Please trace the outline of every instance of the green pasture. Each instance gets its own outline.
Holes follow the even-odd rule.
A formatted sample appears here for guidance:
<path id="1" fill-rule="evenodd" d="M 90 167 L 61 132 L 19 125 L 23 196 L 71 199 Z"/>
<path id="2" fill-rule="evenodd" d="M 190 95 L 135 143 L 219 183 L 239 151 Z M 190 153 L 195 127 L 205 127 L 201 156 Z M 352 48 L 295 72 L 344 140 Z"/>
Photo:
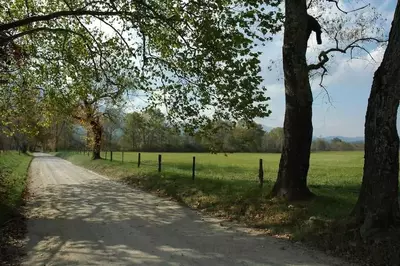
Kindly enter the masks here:
<path id="1" fill-rule="evenodd" d="M 258 181 L 258 175 L 259 159 L 263 159 L 264 170 L 266 179 L 273 181 L 276 177 L 280 158 L 280 154 L 250 153 L 219 154 L 199 153 L 145 153 L 141 152 L 141 167 L 149 171 L 158 169 L 158 155 L 162 154 L 162 169 L 168 172 L 173 172 L 178 174 L 191 176 L 192 164 L 192 158 L 196 156 L 196 176 L 200 178 L 210 178 L 221 179 Z M 359 184 L 361 180 L 364 153 L 357 151 L 355 152 L 328 152 L 312 153 L 311 158 L 309 176 L 309 185 L 342 185 L 345 183 L 354 185 Z M 138 156 L 138 152 L 124 152 L 124 163 L 131 163 L 132 167 L 137 169 Z M 113 152 L 113 161 L 118 162 L 122 162 L 122 152 Z M 102 151 L 102 157 L 106 159 L 106 153 Z M 111 160 L 109 151 L 107 154 L 107 160 Z"/>

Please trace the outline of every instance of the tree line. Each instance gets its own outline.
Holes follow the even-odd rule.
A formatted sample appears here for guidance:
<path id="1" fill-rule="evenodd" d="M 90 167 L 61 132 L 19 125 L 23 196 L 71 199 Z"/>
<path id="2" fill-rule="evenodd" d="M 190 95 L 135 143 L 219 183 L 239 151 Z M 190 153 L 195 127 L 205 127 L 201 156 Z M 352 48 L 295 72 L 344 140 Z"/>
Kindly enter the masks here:
<path id="1" fill-rule="evenodd" d="M 237 152 L 278 153 L 282 151 L 284 136 L 284 132 L 281 126 L 266 131 L 261 124 L 232 123 L 228 121 L 220 121 L 214 122 L 214 131 L 211 135 L 197 134 L 189 134 L 182 131 L 180 126 L 171 124 L 166 116 L 159 109 L 151 109 L 141 112 L 124 113 L 122 110 L 108 110 L 109 114 L 113 113 L 113 117 L 109 116 L 102 121 L 103 129 L 101 150 L 126 151 L 161 152 L 213 152 L 217 148 L 219 152 L 232 153 Z M 52 121 L 49 127 L 44 128 L 34 136 L 29 136 L 22 134 L 10 138 L 0 133 L 0 149 L 18 149 L 18 143 L 30 150 L 58 151 L 63 150 L 80 150 L 90 148 L 84 140 L 88 132 L 78 124 L 65 120 L 61 121 Z M 362 142 L 349 143 L 338 138 L 327 140 L 323 138 L 315 138 L 312 142 L 311 151 L 315 152 L 322 151 L 344 151 L 363 150 L 364 146 Z"/>
<path id="2" fill-rule="evenodd" d="M 123 116 L 119 123 L 115 124 L 115 120 L 104 122 L 104 133 L 103 150 L 143 151 L 186 152 L 212 152 L 217 147 L 219 152 L 261 152 L 280 153 L 282 150 L 284 136 L 283 127 L 274 128 L 268 131 L 264 129 L 262 125 L 255 123 L 249 125 L 243 122 L 234 124 L 228 121 L 217 121 L 213 123 L 214 129 L 213 133 L 207 136 L 192 134 L 188 134 L 181 130 L 179 125 L 175 127 L 169 123 L 166 116 L 158 110 L 151 110 L 143 112 L 137 112 L 129 113 Z M 348 143 L 336 137 L 330 141 L 320 138 L 316 138 L 312 143 L 311 151 L 338 151 L 363 150 L 363 143 Z"/>

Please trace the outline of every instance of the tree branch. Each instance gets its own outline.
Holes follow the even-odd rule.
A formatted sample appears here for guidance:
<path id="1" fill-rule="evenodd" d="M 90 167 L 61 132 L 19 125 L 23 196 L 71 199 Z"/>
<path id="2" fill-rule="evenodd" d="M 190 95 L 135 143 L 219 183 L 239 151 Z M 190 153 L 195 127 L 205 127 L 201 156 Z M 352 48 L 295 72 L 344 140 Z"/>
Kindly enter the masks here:
<path id="1" fill-rule="evenodd" d="M 71 117 L 79 121 L 82 121 L 84 119 L 82 117 L 72 114 Z"/>
<path id="2" fill-rule="evenodd" d="M 107 98 L 112 100 L 113 101 L 121 95 L 124 91 L 124 89 L 118 89 L 118 90 L 113 92 L 107 93 L 105 93 L 93 98 L 92 100 L 86 102 L 91 105 L 102 99 L 107 99 Z"/>
<path id="3" fill-rule="evenodd" d="M 80 9 L 84 9 L 83 10 L 85 9 L 92 5 L 97 4 L 106 5 L 111 8 L 112 7 L 114 7 L 109 3 L 107 3 L 107 2 L 103 0 L 98 0 L 100 1 L 93 1 L 86 3 L 87 4 Z"/>
<path id="4" fill-rule="evenodd" d="M 328 54 L 328 53 L 331 49 L 327 51 L 323 51 L 319 54 L 318 58 L 319 62 L 316 64 L 312 64 L 308 65 L 308 69 L 309 71 L 314 70 L 321 69 L 319 68 L 324 68 L 324 65 L 329 61 Z"/>
<path id="5" fill-rule="evenodd" d="M 79 18 L 79 16 L 75 15 L 74 16 L 75 18 L 84 30 L 90 35 L 92 39 L 96 44 L 97 51 L 99 52 L 100 60 L 99 66 L 107 80 L 109 79 L 107 73 L 104 69 L 102 65 L 102 61 L 105 61 L 111 68 L 111 64 L 107 61 L 109 60 L 104 59 L 103 52 L 101 48 L 102 47 L 97 40 L 90 30 L 84 25 Z M 67 5 L 67 6 L 71 11 L 72 9 L 72 8 L 69 3 L 65 0 L 62 1 Z M 100 79 L 99 76 L 97 69 L 96 70 L 96 79 Z M 94 64 L 95 68 L 96 66 L 96 64 L 93 56 L 92 60 Z"/>
<path id="6" fill-rule="evenodd" d="M 26 12 L 28 16 L 32 15 L 30 13 L 30 9 L 29 5 L 28 0 L 23 1 L 25 2 Z"/>
<path id="7" fill-rule="evenodd" d="M 78 35 L 83 38 L 86 38 L 81 34 L 79 33 L 69 29 L 59 28 L 52 28 L 44 27 L 40 27 L 38 28 L 34 28 L 30 30 L 24 31 L 14 35 L 12 35 L 0 41 L 3 42 L 10 42 L 14 40 L 22 37 L 26 35 L 34 34 L 42 31 L 53 32 L 61 33 L 59 32 L 66 33 L 64 32 L 71 33 L 77 35 Z"/>
<path id="8" fill-rule="evenodd" d="M 323 85 L 324 76 L 326 75 L 328 71 L 327 70 L 325 66 L 320 67 L 323 69 L 323 73 L 322 71 L 321 76 L 319 86 L 325 89 L 326 91 L 326 89 Z"/>
<path id="9" fill-rule="evenodd" d="M 352 53 L 353 55 L 353 50 L 356 48 L 363 50 L 364 52 L 368 54 L 372 61 L 373 60 L 375 63 L 376 61 L 370 52 L 365 48 L 359 45 L 353 45 L 355 46 L 351 47 L 350 54 L 351 52 L 351 58 L 353 58 Z"/>
<path id="10" fill-rule="evenodd" d="M 136 54 L 134 53 L 125 39 L 122 35 L 116 28 L 106 21 L 105 20 L 98 16 L 93 16 L 111 28 L 120 38 L 124 43 L 131 54 L 134 58 L 136 58 Z"/>
<path id="11" fill-rule="evenodd" d="M 344 13 L 344 14 L 348 14 L 349 13 L 358 11 L 363 9 L 371 5 L 369 4 L 368 4 L 359 8 L 357 8 L 353 10 L 348 11 L 344 11 L 344 10 L 340 8 L 338 0 L 328 0 L 326 1 L 335 3 L 336 6 L 338 10 Z"/>
<path id="12" fill-rule="evenodd" d="M 310 0 L 310 1 L 307 6 L 307 9 L 311 8 L 312 4 L 314 0 Z"/>
<path id="13" fill-rule="evenodd" d="M 335 48 L 331 48 L 325 51 L 323 51 L 319 54 L 318 58 L 319 62 L 316 64 L 312 64 L 308 65 L 308 70 L 316 70 L 324 67 L 324 66 L 329 60 L 328 54 L 335 52 L 345 53 L 349 50 L 353 50 L 356 48 L 366 51 L 372 58 L 372 55 L 363 47 L 358 44 L 358 42 L 369 42 L 373 41 L 379 43 L 387 42 L 386 40 L 382 40 L 375 38 L 371 37 L 368 37 L 364 38 L 360 38 L 352 42 L 343 49 L 339 48 L 338 46 L 338 42 L 335 43 L 337 44 Z"/>
<path id="14" fill-rule="evenodd" d="M 88 51 L 91 55 L 91 59 L 97 76 L 99 76 L 98 66 L 97 65 L 95 61 L 95 55 L 92 50 L 89 44 L 91 42 L 87 39 L 89 38 L 83 34 L 80 33 L 73 30 L 61 28 L 57 28 L 39 27 L 41 28 L 36 28 L 19 33 L 6 38 L 6 42 L 12 41 L 23 36 L 28 35 L 34 34 L 40 32 L 48 32 L 63 33 L 67 33 L 76 35 L 80 37 L 85 41 L 85 45 Z"/>
<path id="15" fill-rule="evenodd" d="M 0 24 L 0 32 L 6 31 L 37 22 L 44 21 L 48 21 L 62 17 L 77 16 L 83 16 L 87 15 L 94 16 L 116 16 L 120 15 L 129 16 L 134 16 L 138 14 L 132 12 L 118 11 L 104 11 L 84 10 L 80 9 L 78 10 L 72 10 L 60 11 L 44 15 L 33 16 L 7 23 Z"/>

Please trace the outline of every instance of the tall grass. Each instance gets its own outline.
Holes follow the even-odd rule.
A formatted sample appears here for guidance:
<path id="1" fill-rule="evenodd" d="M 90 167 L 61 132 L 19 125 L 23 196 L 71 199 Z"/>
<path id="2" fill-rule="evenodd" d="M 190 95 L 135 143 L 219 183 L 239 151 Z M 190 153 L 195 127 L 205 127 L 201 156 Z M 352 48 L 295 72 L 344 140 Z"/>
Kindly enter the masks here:
<path id="1" fill-rule="evenodd" d="M 30 164 L 32 157 L 27 155 L 20 155 L 16 152 L 11 151 L 0 154 L 0 226 L 6 221 L 12 217 L 13 213 L 21 203 L 22 194 L 25 188 L 29 164 Z"/>

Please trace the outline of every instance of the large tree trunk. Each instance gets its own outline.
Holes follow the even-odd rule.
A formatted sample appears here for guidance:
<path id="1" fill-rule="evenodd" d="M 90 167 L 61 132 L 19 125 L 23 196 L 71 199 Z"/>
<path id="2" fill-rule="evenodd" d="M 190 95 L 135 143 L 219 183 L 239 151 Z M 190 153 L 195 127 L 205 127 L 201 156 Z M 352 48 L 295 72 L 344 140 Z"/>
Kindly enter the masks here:
<path id="1" fill-rule="evenodd" d="M 100 123 L 99 119 L 95 119 L 97 120 L 92 120 L 90 123 L 93 135 L 93 151 L 92 158 L 93 160 L 100 159 L 101 159 L 101 149 L 102 131 L 102 127 Z"/>
<path id="2" fill-rule="evenodd" d="M 277 180 L 271 195 L 285 198 L 288 200 L 302 200 L 310 198 L 313 195 L 307 187 L 307 177 L 309 166 L 310 149 L 312 140 L 313 127 L 312 126 L 312 104 L 313 100 L 312 93 L 309 81 L 308 68 L 306 61 L 307 39 L 308 41 L 307 26 L 307 13 L 305 0 L 285 0 L 285 26 L 283 50 L 283 61 L 285 88 L 286 107 L 284 125 L 284 139 Z"/>
<path id="3" fill-rule="evenodd" d="M 399 139 L 396 125 L 400 94 L 400 6 L 400 2 L 398 2 L 393 21 L 388 44 L 382 63 L 375 73 L 367 109 L 365 127 L 365 153 L 364 170 L 361 189 L 357 203 L 353 213 L 360 225 L 362 237 L 368 237 L 373 232 L 377 230 L 388 229 L 393 226 L 399 225 L 400 212 L 398 199 L 399 157 Z"/>

